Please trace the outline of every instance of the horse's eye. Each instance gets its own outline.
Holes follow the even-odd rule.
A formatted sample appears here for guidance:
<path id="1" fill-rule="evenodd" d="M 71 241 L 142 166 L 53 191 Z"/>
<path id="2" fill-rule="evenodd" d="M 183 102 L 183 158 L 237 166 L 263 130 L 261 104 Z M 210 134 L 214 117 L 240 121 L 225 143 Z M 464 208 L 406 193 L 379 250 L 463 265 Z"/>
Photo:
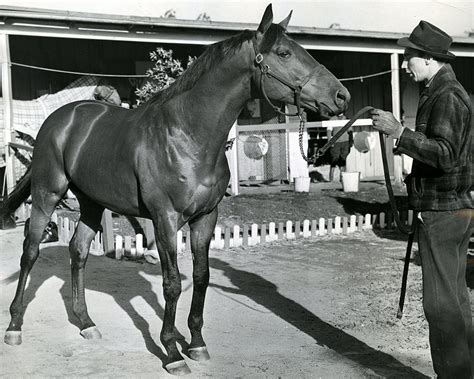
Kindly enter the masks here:
<path id="1" fill-rule="evenodd" d="M 291 53 L 288 51 L 282 51 L 278 53 L 279 56 L 283 58 L 287 58 L 291 56 Z"/>

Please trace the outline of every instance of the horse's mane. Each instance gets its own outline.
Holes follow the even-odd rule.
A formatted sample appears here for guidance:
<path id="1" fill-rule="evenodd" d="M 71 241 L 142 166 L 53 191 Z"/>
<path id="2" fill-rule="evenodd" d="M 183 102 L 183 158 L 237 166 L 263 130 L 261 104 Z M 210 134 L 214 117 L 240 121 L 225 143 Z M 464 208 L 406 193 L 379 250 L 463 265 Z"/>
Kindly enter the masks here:
<path id="1" fill-rule="evenodd" d="M 207 47 L 200 57 L 192 63 L 177 80 L 168 87 L 154 94 L 145 104 L 161 104 L 173 97 L 192 88 L 203 74 L 211 69 L 215 65 L 221 62 L 224 58 L 233 54 L 238 50 L 243 43 L 252 39 L 255 34 L 254 31 L 246 30 L 238 34 L 225 40 L 213 44 Z M 279 35 L 283 32 L 283 28 L 273 25 L 266 34 L 261 46 L 261 52 L 267 51 L 273 44 Z"/>

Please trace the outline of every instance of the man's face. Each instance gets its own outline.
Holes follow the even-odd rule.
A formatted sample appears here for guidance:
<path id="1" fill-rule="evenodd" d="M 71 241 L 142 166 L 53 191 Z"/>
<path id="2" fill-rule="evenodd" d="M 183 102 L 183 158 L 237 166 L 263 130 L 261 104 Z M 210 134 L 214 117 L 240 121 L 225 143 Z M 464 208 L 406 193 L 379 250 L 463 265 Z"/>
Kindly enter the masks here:
<path id="1" fill-rule="evenodd" d="M 421 57 L 419 52 L 417 50 L 410 48 L 406 48 L 404 54 L 404 59 L 401 68 L 416 82 L 421 82 L 427 79 L 429 71 L 428 70 L 427 58 Z"/>

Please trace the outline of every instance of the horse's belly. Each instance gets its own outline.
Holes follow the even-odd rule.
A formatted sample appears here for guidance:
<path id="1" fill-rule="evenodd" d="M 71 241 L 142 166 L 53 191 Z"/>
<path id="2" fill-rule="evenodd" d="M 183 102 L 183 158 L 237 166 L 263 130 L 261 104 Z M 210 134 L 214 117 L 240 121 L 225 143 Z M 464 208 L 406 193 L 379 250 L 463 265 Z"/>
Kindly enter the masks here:
<path id="1" fill-rule="evenodd" d="M 111 210 L 124 214 L 135 216 L 139 216 L 141 212 L 139 205 L 139 201 L 137 181 L 132 170 L 117 165 L 112 161 L 106 161 L 98 162 L 88 159 L 83 159 L 75 166 L 73 171 L 70 175 L 71 187 L 76 188 L 87 197 Z"/>

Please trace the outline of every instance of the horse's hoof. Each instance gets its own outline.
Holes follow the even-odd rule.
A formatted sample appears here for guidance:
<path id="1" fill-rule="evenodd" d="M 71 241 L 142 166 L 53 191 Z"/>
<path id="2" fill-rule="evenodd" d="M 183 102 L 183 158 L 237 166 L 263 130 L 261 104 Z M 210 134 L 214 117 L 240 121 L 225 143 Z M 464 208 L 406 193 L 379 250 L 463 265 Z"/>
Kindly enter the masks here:
<path id="1" fill-rule="evenodd" d="M 178 361 L 172 362 L 166 365 L 165 364 L 165 368 L 170 374 L 179 376 L 184 375 L 190 374 L 191 372 L 190 368 L 188 366 L 185 361 L 186 360 L 182 360 Z"/>
<path id="2" fill-rule="evenodd" d="M 206 346 L 202 346 L 204 347 L 188 348 L 189 357 L 194 360 L 199 362 L 203 362 L 208 360 L 210 359 L 210 355 L 209 354 Z"/>
<path id="3" fill-rule="evenodd" d="M 80 333 L 82 337 L 89 340 L 96 339 L 100 339 L 103 337 L 102 336 L 99 330 L 96 326 L 94 326 L 81 330 L 81 332 Z"/>
<path id="4" fill-rule="evenodd" d="M 4 342 L 9 345 L 20 345 L 22 342 L 22 338 L 21 331 L 6 331 L 5 334 L 4 338 Z"/>

